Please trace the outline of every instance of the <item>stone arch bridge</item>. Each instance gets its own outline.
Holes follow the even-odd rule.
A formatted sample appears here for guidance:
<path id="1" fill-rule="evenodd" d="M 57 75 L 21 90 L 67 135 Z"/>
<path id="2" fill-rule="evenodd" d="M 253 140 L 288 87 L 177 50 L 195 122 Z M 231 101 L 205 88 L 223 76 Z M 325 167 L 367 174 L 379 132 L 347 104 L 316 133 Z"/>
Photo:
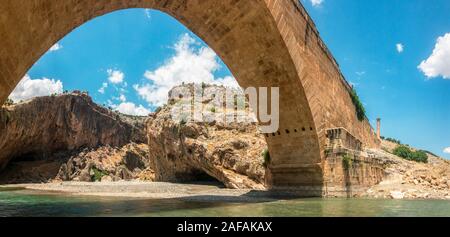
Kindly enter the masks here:
<path id="1" fill-rule="evenodd" d="M 77 27 L 94 18 L 117 10 L 131 8 L 149 8 L 162 11 L 177 19 L 204 40 L 221 58 L 230 69 L 242 87 L 280 87 L 280 128 L 278 133 L 266 135 L 271 157 L 271 162 L 268 169 L 267 182 L 272 187 L 297 187 L 322 193 L 335 184 L 342 185 L 342 180 L 335 179 L 327 157 L 327 147 L 331 142 L 331 138 L 343 133 L 355 140 L 351 144 L 358 144 L 367 147 L 377 147 L 380 143 L 367 120 L 359 121 L 349 93 L 351 86 L 345 81 L 336 62 L 321 39 L 312 20 L 298 0 L 66 0 L 62 1 L 40 0 L 2 0 L 0 6 L 0 103 L 4 102 L 8 96 L 33 64 L 54 44 Z"/>

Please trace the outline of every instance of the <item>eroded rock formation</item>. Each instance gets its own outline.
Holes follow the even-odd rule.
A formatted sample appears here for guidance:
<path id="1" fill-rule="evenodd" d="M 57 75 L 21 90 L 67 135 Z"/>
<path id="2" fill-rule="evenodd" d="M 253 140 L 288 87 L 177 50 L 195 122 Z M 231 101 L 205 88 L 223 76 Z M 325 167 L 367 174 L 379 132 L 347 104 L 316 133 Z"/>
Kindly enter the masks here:
<path id="1" fill-rule="evenodd" d="M 152 181 L 154 178 L 154 174 L 152 170 L 148 169 L 149 164 L 148 157 L 148 146 L 145 144 L 139 144 L 131 143 L 119 148 L 115 148 L 108 146 L 101 147 L 97 149 L 87 149 L 73 156 L 71 156 L 69 160 L 60 167 L 56 180 L 67 181 L 80 181 L 84 182 L 99 181 L 107 181 L 132 180 L 139 179 Z"/>
<path id="2" fill-rule="evenodd" d="M 121 147 L 102 146 L 97 148 L 87 148 L 71 151 L 65 151 L 57 152 L 51 155 L 44 160 L 24 161 L 20 161 L 13 160 L 0 175 L 0 183 L 36 183 L 62 181 L 70 181 L 93 182 L 97 181 L 108 182 L 123 180 L 142 180 L 151 181 L 155 178 L 152 170 L 148 168 L 148 144 L 141 144 L 131 143 Z"/>
<path id="3" fill-rule="evenodd" d="M 124 116 L 97 105 L 91 99 L 88 95 L 79 93 L 56 96 L 40 97 L 26 102 L 0 108 L 0 170 L 4 169 L 7 164 L 13 159 L 23 159 L 44 160 L 60 151 L 71 151 L 83 148 L 94 148 L 106 145 L 117 147 L 123 146 L 131 142 L 146 143 L 145 133 L 144 118 Z"/>
<path id="4" fill-rule="evenodd" d="M 210 175 L 223 183 L 230 188 L 244 188 L 263 189 L 265 172 L 263 164 L 262 152 L 266 149 L 267 145 L 262 135 L 258 133 L 256 123 L 219 123 L 215 121 L 207 122 L 191 122 L 174 120 L 172 114 L 173 105 L 183 100 L 189 101 L 190 98 L 177 97 L 175 93 L 180 88 L 174 88 L 170 94 L 170 103 L 161 109 L 149 119 L 147 128 L 150 153 L 150 166 L 155 172 L 157 181 L 189 181 L 194 180 L 203 173 Z M 204 116 L 227 116 L 227 112 L 221 113 L 219 104 L 207 99 L 203 101 L 203 110 L 211 113 L 204 113 Z M 203 85 L 204 98 L 211 98 L 218 95 L 223 88 Z M 184 85 L 192 89 L 193 85 Z"/>
<path id="5" fill-rule="evenodd" d="M 267 146 L 263 136 L 259 134 L 255 123 L 246 124 L 186 123 L 181 124 L 172 118 L 170 113 L 174 102 L 172 97 L 168 105 L 147 119 L 122 115 L 97 105 L 86 94 L 74 93 L 63 95 L 37 98 L 23 103 L 3 107 L 0 111 L 0 151 L 0 164 L 2 168 L 9 166 L 0 174 L 0 182 L 7 183 L 65 181 L 105 181 L 134 180 L 183 182 L 188 181 L 218 180 L 230 188 L 246 188 L 263 189 L 265 170 L 261 153 Z M 224 87 L 204 86 L 204 92 L 211 97 L 220 94 Z M 205 101 L 218 110 L 213 113 L 204 113 L 210 116 L 224 116 L 219 111 L 221 101 L 214 102 L 212 98 Z"/>

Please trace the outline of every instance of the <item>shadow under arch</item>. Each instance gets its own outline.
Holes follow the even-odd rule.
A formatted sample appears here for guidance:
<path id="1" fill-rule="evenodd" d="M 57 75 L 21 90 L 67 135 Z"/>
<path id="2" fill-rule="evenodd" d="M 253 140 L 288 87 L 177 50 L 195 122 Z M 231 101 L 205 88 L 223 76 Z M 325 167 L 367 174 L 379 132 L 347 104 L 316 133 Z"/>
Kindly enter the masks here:
<path id="1" fill-rule="evenodd" d="M 315 194 L 322 194 L 324 182 L 324 165 L 325 129 L 332 127 L 345 127 L 363 141 L 372 144 L 370 126 L 367 122 L 358 122 L 351 103 L 351 99 L 345 92 L 348 88 L 338 75 L 339 71 L 334 68 L 335 62 L 329 59 L 329 52 L 315 45 L 323 44 L 317 34 L 313 24 L 303 13 L 296 0 L 282 1 L 277 2 L 270 0 L 135 0 L 131 1 L 117 0 L 107 0 L 101 1 L 91 0 L 50 2 L 45 0 L 27 1 L 5 0 L 0 7 L 0 24 L 4 26 L 0 32 L 2 39 L 0 51 L 0 101 L 4 101 L 26 72 L 52 45 L 79 26 L 92 19 L 114 11 L 132 8 L 144 8 L 157 10 L 166 13 L 179 21 L 208 44 L 225 63 L 243 88 L 252 87 L 280 87 L 280 129 L 278 133 L 267 134 L 266 139 L 270 150 L 271 160 L 268 170 L 267 182 L 270 187 L 304 187 Z M 344 96 L 328 99 L 331 91 L 345 91 Z M 288 20 L 292 18 L 299 19 L 297 24 Z M 305 22 L 306 30 L 298 27 Z"/>

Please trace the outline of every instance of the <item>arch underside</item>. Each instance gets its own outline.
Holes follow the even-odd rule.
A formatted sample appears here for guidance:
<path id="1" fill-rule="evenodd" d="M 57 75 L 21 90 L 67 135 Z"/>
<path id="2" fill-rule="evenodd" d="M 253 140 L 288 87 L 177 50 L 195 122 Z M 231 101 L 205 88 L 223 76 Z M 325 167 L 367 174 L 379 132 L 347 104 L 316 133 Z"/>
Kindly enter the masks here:
<path id="1" fill-rule="evenodd" d="M 295 0 L 284 1 L 266 0 L 103 0 L 72 0 L 56 1 L 40 0 L 28 1 L 4 0 L 0 6 L 0 102 L 4 101 L 28 70 L 51 46 L 78 26 L 94 18 L 117 10 L 131 8 L 149 8 L 162 11 L 177 19 L 204 40 L 221 58 L 229 68 L 242 87 L 280 87 L 280 129 L 278 133 L 266 137 L 272 160 L 269 167 L 268 184 L 273 187 L 284 186 L 305 186 L 322 188 L 323 184 L 324 135 L 326 128 L 341 125 L 340 122 L 330 122 L 324 107 L 334 109 L 320 98 L 322 93 L 326 93 L 327 86 L 341 91 L 342 86 L 326 82 L 319 84 L 313 80 L 326 80 L 318 73 L 322 70 L 326 72 L 333 71 L 315 60 L 317 53 L 307 45 L 308 38 L 293 32 L 306 32 L 297 26 L 303 19 L 295 10 Z M 288 23 L 289 17 L 294 18 L 299 23 Z"/>

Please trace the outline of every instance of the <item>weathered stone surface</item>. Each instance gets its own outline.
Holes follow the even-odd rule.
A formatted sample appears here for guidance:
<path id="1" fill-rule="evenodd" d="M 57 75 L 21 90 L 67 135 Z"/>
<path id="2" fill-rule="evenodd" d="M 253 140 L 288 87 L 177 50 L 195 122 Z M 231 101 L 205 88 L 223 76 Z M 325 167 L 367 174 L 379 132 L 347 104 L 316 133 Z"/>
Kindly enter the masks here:
<path id="1" fill-rule="evenodd" d="M 31 161 L 12 161 L 4 171 L 0 173 L 0 183 L 39 183 L 44 182 L 69 181 L 96 182 L 94 181 L 108 182 L 124 180 L 140 180 L 153 181 L 154 177 L 147 175 L 150 172 L 148 158 L 148 144 L 139 144 L 131 143 L 120 147 L 103 146 L 96 148 L 87 148 L 71 151 L 63 151 L 50 155 L 45 160 Z M 132 157 L 133 163 L 143 164 L 142 169 L 129 167 L 130 157 Z"/>
<path id="2" fill-rule="evenodd" d="M 19 158 L 23 159 L 29 158 L 45 160 L 49 156 L 60 151 L 67 151 L 76 150 L 83 147 L 93 148 L 106 145 L 115 146 L 122 146 L 131 142 L 146 143 L 146 139 L 144 123 L 145 118 L 129 117 L 117 114 L 92 102 L 91 98 L 86 95 L 71 94 L 57 96 L 41 97 L 15 105 L 0 108 L 0 170 L 4 168 L 11 159 Z"/>
<path id="3" fill-rule="evenodd" d="M 382 182 L 374 186 L 370 187 L 369 191 L 363 195 L 378 198 L 393 198 L 391 192 L 399 192 L 403 193 L 405 199 L 419 199 L 423 198 L 436 199 L 445 199 L 450 193 L 450 165 L 449 161 L 428 153 L 428 164 L 405 160 L 390 153 L 398 144 L 383 140 L 382 145 L 383 149 L 370 149 L 369 152 L 373 155 L 385 161 L 386 165 L 384 167 L 385 176 Z"/>
<path id="4" fill-rule="evenodd" d="M 280 132 L 266 136 L 266 140 L 272 157 L 267 181 L 270 186 L 303 186 L 324 187 L 323 164 L 325 160 L 326 130 L 330 128 L 344 127 L 366 147 L 379 147 L 379 141 L 367 120 L 359 121 L 349 94 L 350 86 L 343 78 L 338 66 L 322 41 L 312 21 L 298 0 L 277 1 L 273 0 L 174 0 L 168 1 L 146 0 L 103 0 L 55 1 L 39 0 L 29 1 L 3 0 L 0 9 L 0 102 L 4 101 L 26 72 L 51 46 L 68 33 L 88 20 L 116 10 L 136 7 L 157 9 L 167 13 L 176 18 L 204 40 L 213 48 L 228 66 L 242 87 L 280 87 Z"/>
<path id="5" fill-rule="evenodd" d="M 54 180 L 66 181 L 83 181 L 87 182 L 96 181 L 107 182 L 123 180 L 134 180 L 139 179 L 143 171 L 149 167 L 149 163 L 148 156 L 149 152 L 147 144 L 139 144 L 131 143 L 119 148 L 114 148 L 109 146 L 105 146 L 94 149 L 86 149 L 69 157 L 67 161 L 61 166 L 57 176 L 55 176 Z"/>
<path id="6" fill-rule="evenodd" d="M 172 98 L 172 102 L 160 110 L 153 118 L 148 120 L 148 136 L 150 155 L 151 169 L 155 171 L 157 181 L 192 181 L 198 179 L 206 174 L 218 180 L 230 188 L 240 188 L 265 189 L 265 169 L 263 165 L 262 151 L 268 148 L 263 136 L 259 134 L 255 123 L 251 124 L 215 124 L 174 121 L 171 116 L 172 104 L 176 103 L 177 98 Z M 204 90 L 209 94 L 214 90 Z M 207 86 L 211 88 L 218 88 L 213 86 Z"/>
<path id="7" fill-rule="evenodd" d="M 385 177 L 385 167 L 391 163 L 383 158 L 383 156 L 369 153 L 367 149 L 362 149 L 361 142 L 351 135 L 348 131 L 343 128 L 328 129 L 327 136 L 327 141 L 326 158 L 324 164 L 324 181 L 325 185 L 322 191 L 324 196 L 343 196 L 348 197 L 359 196 L 369 188 L 381 182 Z"/>

